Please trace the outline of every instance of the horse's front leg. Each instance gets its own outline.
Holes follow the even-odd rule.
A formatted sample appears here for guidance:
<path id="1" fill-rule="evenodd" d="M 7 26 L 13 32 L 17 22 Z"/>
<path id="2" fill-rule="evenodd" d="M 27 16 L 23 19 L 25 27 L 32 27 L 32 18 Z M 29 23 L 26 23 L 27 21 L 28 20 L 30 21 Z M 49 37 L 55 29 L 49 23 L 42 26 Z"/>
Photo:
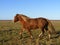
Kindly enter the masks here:
<path id="1" fill-rule="evenodd" d="M 29 33 L 31 38 L 33 38 L 31 31 L 32 30 L 28 30 Z"/>
<path id="2" fill-rule="evenodd" d="M 19 33 L 21 36 L 22 39 L 22 34 L 24 30 L 24 28 L 21 28 L 20 32 Z"/>
<path id="3" fill-rule="evenodd" d="M 21 29 L 19 33 L 21 35 L 22 35 L 23 29 Z"/>
<path id="4" fill-rule="evenodd" d="M 40 38 L 43 34 L 44 36 L 44 28 L 41 29 L 41 34 L 40 32 L 39 36 Z"/>

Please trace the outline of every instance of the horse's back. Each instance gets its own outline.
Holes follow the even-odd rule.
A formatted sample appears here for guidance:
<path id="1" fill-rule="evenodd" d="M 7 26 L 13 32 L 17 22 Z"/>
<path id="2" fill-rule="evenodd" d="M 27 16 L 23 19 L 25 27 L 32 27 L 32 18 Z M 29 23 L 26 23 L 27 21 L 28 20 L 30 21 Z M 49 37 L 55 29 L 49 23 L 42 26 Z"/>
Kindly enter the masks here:
<path id="1" fill-rule="evenodd" d="M 37 18 L 38 26 L 39 27 L 43 27 L 47 25 L 48 25 L 48 23 L 47 19 L 43 18 Z"/>
<path id="2" fill-rule="evenodd" d="M 40 28 L 43 27 L 48 24 L 48 23 L 47 19 L 43 18 L 32 18 L 34 19 L 30 19 L 29 22 L 30 26 L 31 26 L 38 28 L 36 27 Z"/>
<path id="3" fill-rule="evenodd" d="M 37 23 L 38 24 L 36 19 L 30 19 L 29 22 L 30 27 L 34 27 L 32 28 L 37 27 Z"/>

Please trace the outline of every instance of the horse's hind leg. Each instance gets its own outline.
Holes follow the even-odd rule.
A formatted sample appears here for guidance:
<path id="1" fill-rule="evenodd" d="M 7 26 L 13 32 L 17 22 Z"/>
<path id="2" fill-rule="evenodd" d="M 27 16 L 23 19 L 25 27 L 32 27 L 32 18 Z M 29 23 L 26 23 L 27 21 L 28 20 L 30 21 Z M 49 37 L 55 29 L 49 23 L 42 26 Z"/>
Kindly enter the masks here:
<path id="1" fill-rule="evenodd" d="M 52 33 L 48 30 L 48 29 L 47 25 L 45 28 L 46 32 L 48 32 L 49 40 L 51 36 L 50 34 Z"/>
<path id="2" fill-rule="evenodd" d="M 48 34 L 50 40 L 51 37 L 51 33 L 48 29 Z"/>

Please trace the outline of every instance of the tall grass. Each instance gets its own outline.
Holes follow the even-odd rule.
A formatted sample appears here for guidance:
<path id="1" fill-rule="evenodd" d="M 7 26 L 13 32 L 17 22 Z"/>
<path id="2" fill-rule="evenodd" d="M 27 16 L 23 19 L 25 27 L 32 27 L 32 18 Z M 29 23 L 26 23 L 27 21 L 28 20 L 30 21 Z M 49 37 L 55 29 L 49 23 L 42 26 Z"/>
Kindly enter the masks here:
<path id="1" fill-rule="evenodd" d="M 18 22 L 14 24 L 12 21 L 0 21 L 0 45 L 60 45 L 60 21 L 52 21 L 53 24 L 57 32 L 57 34 L 55 36 L 54 34 L 50 36 L 52 37 L 49 41 L 48 39 L 47 32 L 46 35 L 41 38 L 38 37 L 38 36 L 41 32 L 39 29 L 35 30 L 33 30 L 31 31 L 33 35 L 34 38 L 32 39 L 31 40 L 30 36 L 27 31 L 24 31 L 22 34 L 22 39 L 20 34 L 19 36 L 19 33 L 21 29 L 21 24 Z"/>

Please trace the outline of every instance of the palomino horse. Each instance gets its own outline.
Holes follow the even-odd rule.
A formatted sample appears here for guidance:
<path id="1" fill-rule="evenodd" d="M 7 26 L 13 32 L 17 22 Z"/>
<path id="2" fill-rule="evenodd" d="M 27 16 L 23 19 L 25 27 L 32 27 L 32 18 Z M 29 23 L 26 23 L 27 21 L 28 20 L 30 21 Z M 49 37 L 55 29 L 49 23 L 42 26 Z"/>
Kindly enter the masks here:
<path id="1" fill-rule="evenodd" d="M 14 18 L 14 22 L 20 21 L 20 22 L 22 25 L 22 29 L 20 33 L 21 35 L 24 30 L 28 30 L 29 33 L 32 39 L 31 29 L 32 31 L 32 29 L 36 29 L 40 28 L 41 30 L 41 34 L 40 32 L 39 37 L 43 34 L 44 34 L 45 31 L 47 31 L 50 39 L 50 35 L 52 31 L 53 33 L 55 30 L 52 24 L 48 19 L 42 18 L 30 18 L 22 14 L 16 14 L 16 16 Z M 52 30 L 48 30 L 48 26 L 50 26 Z"/>

